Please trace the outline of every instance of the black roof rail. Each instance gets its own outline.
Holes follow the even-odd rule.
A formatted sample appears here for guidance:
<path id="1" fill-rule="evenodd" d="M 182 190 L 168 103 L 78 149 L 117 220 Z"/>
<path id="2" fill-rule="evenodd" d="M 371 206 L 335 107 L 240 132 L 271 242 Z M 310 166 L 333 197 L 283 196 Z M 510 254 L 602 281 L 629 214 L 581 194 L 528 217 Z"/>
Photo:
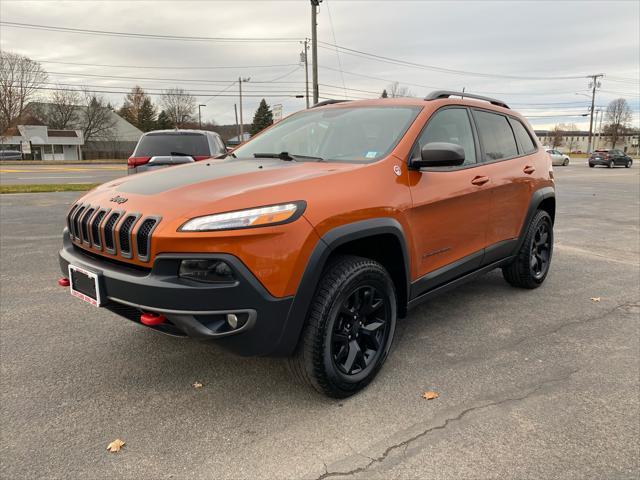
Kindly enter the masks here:
<path id="1" fill-rule="evenodd" d="M 448 98 L 452 96 L 459 96 L 463 98 L 465 97 L 480 100 L 486 101 L 494 105 L 509 109 L 510 107 L 505 103 L 499 100 L 489 97 L 473 94 L 462 92 L 451 91 L 441 90 L 433 91 L 424 98 L 428 101 L 432 100 Z"/>
<path id="2" fill-rule="evenodd" d="M 346 102 L 350 101 L 350 100 L 330 99 L 315 104 L 309 108 L 314 108 L 323 106 L 328 105 Z"/>

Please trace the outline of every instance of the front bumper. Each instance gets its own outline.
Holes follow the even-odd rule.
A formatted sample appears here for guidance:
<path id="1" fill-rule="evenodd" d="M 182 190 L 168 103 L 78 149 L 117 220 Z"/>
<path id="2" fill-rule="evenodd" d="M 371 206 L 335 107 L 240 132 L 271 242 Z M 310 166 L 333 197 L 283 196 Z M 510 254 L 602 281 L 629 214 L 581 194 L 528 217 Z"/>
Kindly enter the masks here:
<path id="1" fill-rule="evenodd" d="M 202 340 L 216 340 L 222 346 L 242 355 L 265 355 L 274 354 L 281 350 L 279 344 L 292 302 L 293 297 L 278 298 L 271 295 L 237 257 L 227 254 L 162 254 L 157 256 L 151 269 L 142 269 L 111 261 L 85 251 L 73 245 L 66 228 L 63 237 L 63 247 L 58 255 L 62 273 L 67 276 L 69 263 L 98 274 L 105 308 L 139 324 L 142 312 L 162 314 L 168 321 L 160 325 L 149 327 L 171 335 L 186 336 Z M 226 284 L 208 284 L 178 278 L 180 260 L 194 258 L 220 259 L 225 261 L 233 270 L 237 281 Z M 242 325 L 233 331 L 226 323 L 226 317 L 230 312 L 242 320 Z"/>

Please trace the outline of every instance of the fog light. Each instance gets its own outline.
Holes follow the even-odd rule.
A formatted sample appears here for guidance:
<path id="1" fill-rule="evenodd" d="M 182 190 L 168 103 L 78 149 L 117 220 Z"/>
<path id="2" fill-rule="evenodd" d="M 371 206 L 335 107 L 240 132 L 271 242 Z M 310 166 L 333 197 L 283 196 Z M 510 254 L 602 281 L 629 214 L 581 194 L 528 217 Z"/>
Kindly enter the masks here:
<path id="1" fill-rule="evenodd" d="M 231 283 L 235 281 L 235 277 L 231 268 L 226 262 L 219 260 L 197 259 L 192 259 L 188 260 L 182 260 L 180 265 L 179 272 L 180 277 L 196 281 L 208 283 Z"/>
<path id="2" fill-rule="evenodd" d="M 232 329 L 236 329 L 238 326 L 238 317 L 234 314 L 227 314 L 227 322 Z"/>

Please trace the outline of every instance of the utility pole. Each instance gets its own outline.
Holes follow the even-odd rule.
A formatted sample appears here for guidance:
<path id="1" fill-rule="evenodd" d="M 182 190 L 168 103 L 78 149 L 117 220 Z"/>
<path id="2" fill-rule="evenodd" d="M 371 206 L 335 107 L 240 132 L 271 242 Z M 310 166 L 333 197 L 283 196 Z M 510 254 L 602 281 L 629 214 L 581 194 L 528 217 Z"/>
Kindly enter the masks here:
<path id="1" fill-rule="evenodd" d="M 304 42 L 302 42 L 304 46 L 304 50 L 301 54 L 301 59 L 304 63 L 305 67 L 306 96 L 306 107 L 308 110 L 310 106 L 309 99 L 309 83 L 308 60 L 308 39 L 305 38 Z"/>
<path id="2" fill-rule="evenodd" d="M 244 82 L 248 82 L 250 81 L 250 77 L 246 78 L 239 77 L 238 81 L 239 85 L 239 103 L 240 109 L 239 107 L 240 113 L 240 139 L 239 139 L 242 143 L 243 139 L 244 129 L 243 118 L 243 114 L 242 91 L 242 83 Z"/>
<path id="3" fill-rule="evenodd" d="M 596 90 L 600 85 L 598 79 L 605 75 L 601 73 L 590 76 L 592 80 L 590 87 L 592 87 L 591 103 L 590 116 L 590 123 L 588 145 L 588 149 L 587 153 L 591 154 L 592 150 L 592 145 L 593 125 L 594 121 L 593 114 L 594 116 L 595 98 Z"/>
<path id="4" fill-rule="evenodd" d="M 201 107 L 206 107 L 206 105 L 204 104 L 199 104 L 198 106 L 198 110 L 199 126 L 200 130 L 202 128 L 201 115 Z"/>
<path id="5" fill-rule="evenodd" d="M 237 104 L 234 104 L 235 117 L 236 129 L 236 136 L 237 134 L 239 141 L 240 139 L 240 135 L 238 119 L 238 115 Z"/>
<path id="6" fill-rule="evenodd" d="M 311 18 L 312 34 L 312 72 L 313 94 L 313 102 L 314 104 L 318 103 L 319 99 L 318 73 L 317 40 L 317 10 L 322 0 L 311 0 L 312 14 Z"/>

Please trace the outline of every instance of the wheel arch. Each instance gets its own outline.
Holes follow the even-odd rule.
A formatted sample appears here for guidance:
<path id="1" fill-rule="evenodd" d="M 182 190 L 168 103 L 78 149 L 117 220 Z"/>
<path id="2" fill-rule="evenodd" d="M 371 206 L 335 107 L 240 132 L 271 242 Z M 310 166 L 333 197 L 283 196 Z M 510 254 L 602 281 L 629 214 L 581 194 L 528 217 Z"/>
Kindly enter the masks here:
<path id="1" fill-rule="evenodd" d="M 556 207 L 555 189 L 551 186 L 547 186 L 536 190 L 532 195 L 526 216 L 521 228 L 516 248 L 514 250 L 514 254 L 519 251 L 525 239 L 528 227 L 537 210 L 544 210 L 551 216 L 552 225 L 555 221 Z"/>
<path id="2" fill-rule="evenodd" d="M 359 221 L 339 226 L 324 234 L 311 253 L 288 315 L 278 348 L 279 354 L 288 355 L 293 352 L 297 344 L 308 314 L 308 310 L 323 272 L 332 257 L 342 254 L 352 254 L 376 260 L 386 268 L 393 280 L 397 295 L 399 317 L 406 315 L 409 291 L 409 259 L 404 232 L 400 223 L 393 218 L 385 217 Z"/>

